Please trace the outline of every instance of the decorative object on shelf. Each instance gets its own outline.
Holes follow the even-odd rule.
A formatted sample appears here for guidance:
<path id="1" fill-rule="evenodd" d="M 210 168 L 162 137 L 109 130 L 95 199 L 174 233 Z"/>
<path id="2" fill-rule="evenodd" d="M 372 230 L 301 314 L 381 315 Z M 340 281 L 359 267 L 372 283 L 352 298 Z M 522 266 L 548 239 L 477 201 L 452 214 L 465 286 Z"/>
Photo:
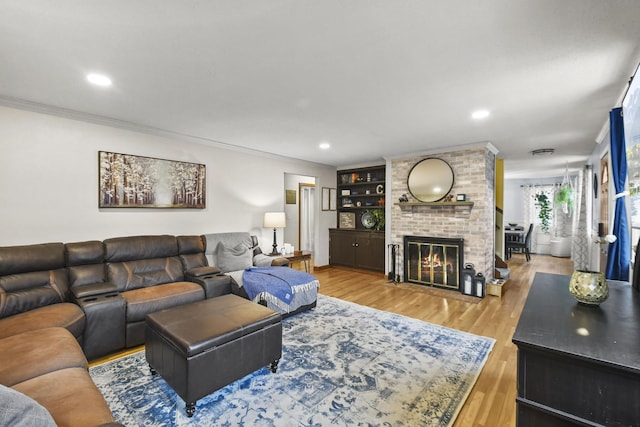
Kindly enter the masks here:
<path id="1" fill-rule="evenodd" d="M 366 181 L 369 182 L 371 182 L 372 178 L 371 173 L 367 173 L 366 177 Z"/>
<path id="2" fill-rule="evenodd" d="M 383 197 L 378 199 L 378 206 L 384 207 L 385 205 L 385 198 Z"/>
<path id="3" fill-rule="evenodd" d="M 361 218 L 361 222 L 364 228 L 370 229 L 374 227 L 376 225 L 376 221 L 372 213 L 372 212 L 367 210 L 362 214 Z"/>
<path id="4" fill-rule="evenodd" d="M 341 195 L 343 196 L 347 196 L 351 195 L 351 193 L 350 189 L 342 189 L 341 191 Z"/>
<path id="5" fill-rule="evenodd" d="M 370 211 L 375 220 L 375 224 L 374 229 L 378 231 L 384 230 L 385 226 L 385 214 L 384 210 L 380 209 L 374 209 Z"/>
<path id="6" fill-rule="evenodd" d="M 286 217 L 284 212 L 266 212 L 264 215 L 264 221 L 263 226 L 266 228 L 273 228 L 273 249 L 271 255 L 279 255 L 278 249 L 276 233 L 277 228 L 286 228 Z"/>
<path id="7" fill-rule="evenodd" d="M 403 193 L 401 197 L 399 198 L 399 202 L 401 203 L 405 203 L 409 201 L 408 197 L 406 193 Z"/>
<path id="8" fill-rule="evenodd" d="M 349 212 L 341 212 L 339 215 L 339 228 L 344 229 L 354 229 L 356 228 L 355 219 L 355 213 Z"/>
<path id="9" fill-rule="evenodd" d="M 448 194 L 448 195 L 444 197 L 444 201 L 447 202 L 452 202 L 453 200 L 453 196 L 452 194 Z"/>
<path id="10" fill-rule="evenodd" d="M 356 204 L 357 207 L 361 207 L 362 206 L 362 202 L 361 201 L 357 201 Z"/>
<path id="11" fill-rule="evenodd" d="M 382 184 L 378 184 L 376 187 L 376 193 L 379 194 L 383 194 L 384 192 L 384 186 Z"/>
<path id="12" fill-rule="evenodd" d="M 604 273 L 584 270 L 577 270 L 572 273 L 569 285 L 569 291 L 578 302 L 587 305 L 594 306 L 598 305 L 607 299 L 609 294 L 608 285 L 606 281 Z"/>
<path id="13" fill-rule="evenodd" d="M 413 197 L 422 202 L 434 202 L 442 200 L 453 188 L 454 180 L 454 174 L 450 165 L 442 159 L 436 158 L 426 158 L 414 165 L 409 174 L 407 183 L 409 190 Z"/>
<path id="14" fill-rule="evenodd" d="M 466 194 L 457 194 L 456 197 L 456 201 L 466 201 Z"/>

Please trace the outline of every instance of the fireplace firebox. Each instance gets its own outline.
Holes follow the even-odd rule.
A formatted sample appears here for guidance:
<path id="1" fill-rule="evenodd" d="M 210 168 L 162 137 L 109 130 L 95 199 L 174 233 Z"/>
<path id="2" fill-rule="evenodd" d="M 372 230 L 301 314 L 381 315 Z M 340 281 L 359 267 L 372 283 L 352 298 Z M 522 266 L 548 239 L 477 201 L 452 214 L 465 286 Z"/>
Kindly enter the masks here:
<path id="1" fill-rule="evenodd" d="M 464 263 L 463 257 L 464 251 L 464 239 L 458 238 L 442 238 L 422 236 L 404 236 L 404 281 L 408 282 L 445 288 L 460 291 L 461 287 L 461 274 Z"/>

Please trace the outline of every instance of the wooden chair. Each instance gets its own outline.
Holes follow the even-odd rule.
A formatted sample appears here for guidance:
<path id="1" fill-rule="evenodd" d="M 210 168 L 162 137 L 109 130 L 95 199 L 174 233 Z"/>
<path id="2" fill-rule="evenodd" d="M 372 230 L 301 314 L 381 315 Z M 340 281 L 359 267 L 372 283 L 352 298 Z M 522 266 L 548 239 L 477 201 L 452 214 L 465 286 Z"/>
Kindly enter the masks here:
<path id="1" fill-rule="evenodd" d="M 514 249 L 523 250 L 525 254 L 527 262 L 529 262 L 531 258 L 530 252 L 531 250 L 531 241 L 533 229 L 535 227 L 531 223 L 526 234 L 524 241 L 506 241 L 506 251 L 507 259 L 510 258 Z"/>

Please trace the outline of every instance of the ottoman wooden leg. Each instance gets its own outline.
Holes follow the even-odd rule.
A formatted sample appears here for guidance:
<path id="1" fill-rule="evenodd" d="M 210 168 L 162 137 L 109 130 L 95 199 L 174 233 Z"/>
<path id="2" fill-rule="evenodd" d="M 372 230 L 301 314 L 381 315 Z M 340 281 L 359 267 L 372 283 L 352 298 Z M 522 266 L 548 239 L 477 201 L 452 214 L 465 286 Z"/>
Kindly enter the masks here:
<path id="1" fill-rule="evenodd" d="M 274 361 L 270 363 L 270 369 L 272 373 L 276 373 L 278 367 L 279 361 L 279 359 Z"/>

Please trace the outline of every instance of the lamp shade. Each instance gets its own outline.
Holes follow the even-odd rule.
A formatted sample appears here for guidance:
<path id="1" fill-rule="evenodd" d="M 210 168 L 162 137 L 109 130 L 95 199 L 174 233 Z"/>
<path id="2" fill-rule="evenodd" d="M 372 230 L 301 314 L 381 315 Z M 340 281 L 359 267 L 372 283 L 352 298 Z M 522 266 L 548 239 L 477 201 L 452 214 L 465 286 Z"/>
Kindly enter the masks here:
<path id="1" fill-rule="evenodd" d="M 286 218 L 284 212 L 266 212 L 264 215 L 264 228 L 286 228 Z"/>

